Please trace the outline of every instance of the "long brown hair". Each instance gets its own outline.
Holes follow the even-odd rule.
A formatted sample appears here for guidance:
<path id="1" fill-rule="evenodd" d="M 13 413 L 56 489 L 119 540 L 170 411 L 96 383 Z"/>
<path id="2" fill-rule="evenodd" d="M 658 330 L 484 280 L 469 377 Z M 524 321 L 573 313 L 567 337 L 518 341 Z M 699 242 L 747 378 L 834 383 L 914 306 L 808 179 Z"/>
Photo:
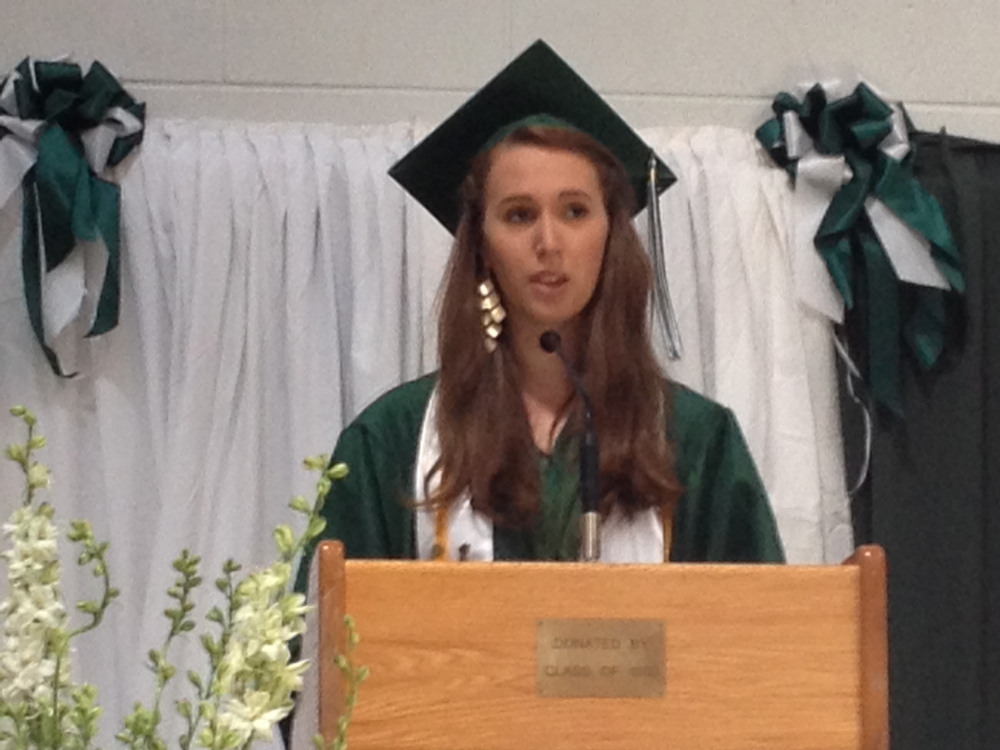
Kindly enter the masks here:
<path id="1" fill-rule="evenodd" d="M 631 222 L 635 198 L 622 166 L 611 152 L 584 133 L 566 128 L 524 127 L 506 136 L 498 145 L 528 144 L 584 155 L 596 167 L 610 224 L 607 245 L 597 289 L 582 315 L 579 365 L 593 402 L 595 423 L 600 439 L 601 511 L 606 514 L 616 505 L 629 514 L 646 507 L 674 507 L 683 490 L 675 476 L 673 451 L 665 436 L 665 420 L 670 418 L 669 392 L 652 351 L 649 335 L 650 264 Z M 468 489 L 473 507 L 502 525 L 529 528 L 538 517 L 540 497 L 538 455 L 524 407 L 516 364 L 504 335 L 492 355 L 484 347 L 476 287 L 484 272 L 482 253 L 485 182 L 491 165 L 492 150 L 477 156 L 463 185 L 461 217 L 445 278 L 439 324 L 440 373 L 437 424 L 442 454 L 436 467 L 442 481 L 429 500 L 433 507 L 445 507 Z M 565 429 L 576 429 L 579 419 L 570 419 Z"/>

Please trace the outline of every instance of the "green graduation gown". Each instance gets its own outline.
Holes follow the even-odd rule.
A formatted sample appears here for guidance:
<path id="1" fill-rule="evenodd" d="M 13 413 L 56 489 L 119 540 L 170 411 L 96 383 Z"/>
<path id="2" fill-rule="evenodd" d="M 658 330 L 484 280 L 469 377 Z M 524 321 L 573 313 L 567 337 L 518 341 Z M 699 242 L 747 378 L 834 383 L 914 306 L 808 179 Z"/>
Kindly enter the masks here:
<path id="1" fill-rule="evenodd" d="M 784 557 L 776 525 L 765 491 L 732 412 L 678 384 L 672 382 L 673 418 L 667 432 L 676 449 L 678 478 L 686 489 L 674 519 L 670 559 L 674 561 L 783 562 Z M 349 465 L 349 477 L 334 483 L 323 512 L 328 524 L 324 536 L 342 540 L 349 558 L 411 558 L 415 556 L 413 499 L 415 466 L 421 425 L 437 377 L 429 375 L 400 386 L 380 397 L 342 432 L 331 460 Z M 552 557 L 539 551 L 526 533 L 494 528 L 494 559 L 531 559 Z M 543 493 L 577 472 L 572 451 L 558 448 L 542 460 L 540 468 Z M 309 557 L 307 553 L 300 575 L 302 584 Z"/>

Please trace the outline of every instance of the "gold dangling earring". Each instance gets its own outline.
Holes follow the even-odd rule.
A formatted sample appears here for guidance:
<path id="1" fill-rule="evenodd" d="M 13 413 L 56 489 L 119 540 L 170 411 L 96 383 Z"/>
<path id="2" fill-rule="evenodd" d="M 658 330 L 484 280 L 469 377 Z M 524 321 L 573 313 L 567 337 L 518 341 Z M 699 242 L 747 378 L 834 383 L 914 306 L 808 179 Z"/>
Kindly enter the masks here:
<path id="1" fill-rule="evenodd" d="M 506 312 L 495 289 L 491 279 L 488 278 L 478 284 L 477 290 L 480 301 L 480 308 L 482 312 L 481 321 L 484 331 L 484 345 L 489 353 L 493 353 L 497 348 L 497 340 L 502 331 L 502 323 L 506 317 Z"/>

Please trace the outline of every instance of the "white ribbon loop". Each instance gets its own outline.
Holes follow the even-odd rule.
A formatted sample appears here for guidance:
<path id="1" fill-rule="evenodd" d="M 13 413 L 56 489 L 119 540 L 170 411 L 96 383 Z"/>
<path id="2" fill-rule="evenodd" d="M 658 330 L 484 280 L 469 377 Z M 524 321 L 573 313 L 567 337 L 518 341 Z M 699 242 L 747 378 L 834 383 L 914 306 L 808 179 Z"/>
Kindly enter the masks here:
<path id="1" fill-rule="evenodd" d="M 37 159 L 37 141 L 45 122 L 40 120 L 22 120 L 16 116 L 3 114 L 6 110 L 5 103 L 8 98 L 5 94 L 0 100 L 0 127 L 8 131 L 7 135 L 0 139 L 0 209 L 4 206 L 13 194 L 21 185 L 24 176 L 31 168 Z"/>
<path id="2" fill-rule="evenodd" d="M 792 245 L 794 249 L 793 270 L 798 299 L 810 308 L 840 324 L 844 316 L 844 302 L 833 281 L 822 257 L 815 248 L 815 238 L 831 200 L 838 190 L 851 179 L 852 173 L 842 156 L 823 156 L 813 151 L 800 159 L 797 166 L 796 186 L 793 199 Z"/>
<path id="3" fill-rule="evenodd" d="M 15 70 L 7 79 L 0 93 L 0 110 L 10 113 L 17 112 L 15 83 L 22 78 L 21 74 Z"/>
<path id="4" fill-rule="evenodd" d="M 143 128 L 140 120 L 121 107 L 111 109 L 107 112 L 105 121 L 95 127 L 83 132 L 81 138 L 83 144 L 88 165 L 95 174 L 101 174 L 107 165 L 109 155 L 116 139 L 137 133 Z"/>
<path id="5" fill-rule="evenodd" d="M 37 159 L 37 150 L 32 146 L 11 135 L 0 140 L 0 210 L 4 207 L 17 189 L 21 187 L 24 176 L 31 168 Z"/>
<path id="6" fill-rule="evenodd" d="M 812 139 L 804 129 L 797 113 L 793 111 L 786 111 L 782 117 L 783 131 L 787 155 L 791 159 L 801 159 L 814 150 Z"/>
<path id="7" fill-rule="evenodd" d="M 86 291 L 85 284 L 85 265 L 83 253 L 73 252 L 55 268 L 44 274 L 42 282 L 42 304 L 43 322 L 47 335 L 54 339 L 79 315 Z"/>
<path id="8" fill-rule="evenodd" d="M 932 256 L 931 243 L 922 235 L 915 231 L 894 213 L 881 201 L 869 196 L 865 204 L 870 219 L 898 279 L 912 284 L 947 290 L 951 288 L 949 283 L 937 266 Z"/>
<path id="9" fill-rule="evenodd" d="M 893 105 L 891 117 L 892 130 L 880 144 L 881 150 L 895 160 L 902 161 L 910 151 L 905 119 L 901 110 Z"/>

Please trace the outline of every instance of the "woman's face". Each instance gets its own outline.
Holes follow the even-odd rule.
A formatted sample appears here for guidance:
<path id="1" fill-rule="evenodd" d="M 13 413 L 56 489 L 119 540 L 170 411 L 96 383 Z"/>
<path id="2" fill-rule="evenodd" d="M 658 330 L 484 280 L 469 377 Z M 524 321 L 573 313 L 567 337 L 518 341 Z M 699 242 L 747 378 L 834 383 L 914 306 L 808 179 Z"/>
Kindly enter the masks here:
<path id="1" fill-rule="evenodd" d="M 591 299 L 599 279 L 609 232 L 609 223 L 597 169 L 585 156 L 569 151 L 524 144 L 496 147 L 485 183 L 483 231 L 485 240 L 485 259 L 499 286 L 510 324 L 536 331 L 548 328 L 561 328 L 575 320 Z"/>

